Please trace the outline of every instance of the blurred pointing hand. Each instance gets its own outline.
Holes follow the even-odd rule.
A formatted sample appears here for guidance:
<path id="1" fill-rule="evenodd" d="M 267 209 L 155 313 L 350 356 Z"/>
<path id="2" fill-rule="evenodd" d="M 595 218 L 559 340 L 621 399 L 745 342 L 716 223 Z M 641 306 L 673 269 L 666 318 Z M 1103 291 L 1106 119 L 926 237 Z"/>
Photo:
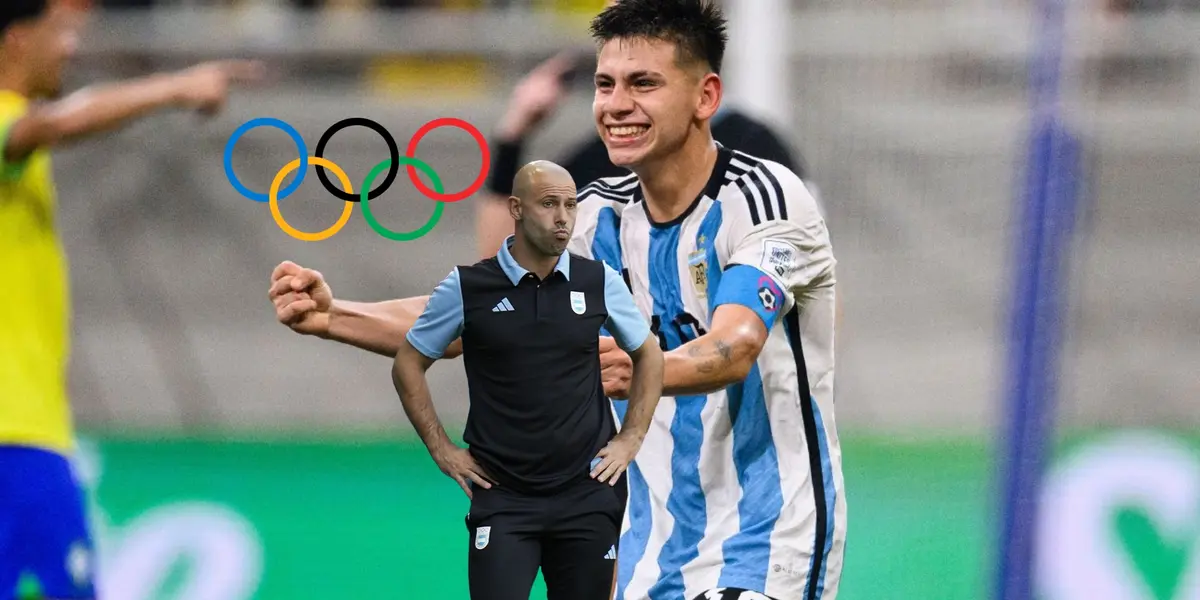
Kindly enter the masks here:
<path id="1" fill-rule="evenodd" d="M 498 130 L 499 138 L 506 140 L 513 140 L 522 138 L 530 134 L 544 119 L 555 111 L 568 91 L 562 79 L 569 71 L 577 66 L 579 51 L 574 49 L 564 51 L 545 61 L 523 78 L 515 88 L 511 96 L 507 111 L 500 123 Z"/>

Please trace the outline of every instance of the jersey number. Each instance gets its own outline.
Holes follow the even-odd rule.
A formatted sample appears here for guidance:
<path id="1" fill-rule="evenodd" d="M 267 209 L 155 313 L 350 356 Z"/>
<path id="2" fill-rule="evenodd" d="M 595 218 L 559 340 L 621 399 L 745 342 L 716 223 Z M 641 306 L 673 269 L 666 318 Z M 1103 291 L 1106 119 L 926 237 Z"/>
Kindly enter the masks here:
<path id="1" fill-rule="evenodd" d="M 678 335 L 680 346 L 708 333 L 698 319 L 689 313 L 683 312 L 676 317 L 670 324 Z M 666 336 L 662 329 L 662 318 L 656 314 L 651 317 L 651 331 L 658 337 L 661 349 L 665 351 L 671 350 Z"/>

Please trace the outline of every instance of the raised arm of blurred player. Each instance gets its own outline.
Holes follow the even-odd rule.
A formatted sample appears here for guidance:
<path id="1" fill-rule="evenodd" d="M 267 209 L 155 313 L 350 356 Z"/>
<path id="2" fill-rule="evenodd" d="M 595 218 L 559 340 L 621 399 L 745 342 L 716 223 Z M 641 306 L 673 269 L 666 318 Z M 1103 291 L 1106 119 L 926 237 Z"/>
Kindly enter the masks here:
<path id="1" fill-rule="evenodd" d="M 39 148 L 57 146 L 89 135 L 112 130 L 156 110 L 170 107 L 196 110 L 204 114 L 216 113 L 223 106 L 231 84 L 255 80 L 261 77 L 264 68 L 256 61 L 219 61 L 206 63 L 178 72 L 159 74 L 119 83 L 99 84 L 84 88 L 61 99 L 35 106 L 11 126 L 3 151 L 5 163 L 17 163 Z"/>
<path id="2" fill-rule="evenodd" d="M 481 258 L 494 255 L 506 237 L 512 233 L 512 225 L 507 202 L 513 178 L 522 162 L 521 156 L 523 145 L 541 123 L 556 110 L 568 91 L 564 78 L 577 64 L 578 51 L 569 50 L 560 53 L 542 63 L 522 79 L 514 89 L 506 111 L 497 127 L 495 135 L 495 163 L 492 167 L 493 182 L 476 203 L 477 248 Z"/>

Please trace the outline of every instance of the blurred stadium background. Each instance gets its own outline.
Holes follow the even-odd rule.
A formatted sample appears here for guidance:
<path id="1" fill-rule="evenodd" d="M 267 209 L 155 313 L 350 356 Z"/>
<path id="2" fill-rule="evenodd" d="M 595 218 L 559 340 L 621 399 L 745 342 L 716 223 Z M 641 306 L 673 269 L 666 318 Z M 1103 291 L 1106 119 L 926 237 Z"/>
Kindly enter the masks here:
<path id="1" fill-rule="evenodd" d="M 266 206 L 238 196 L 223 175 L 222 151 L 231 132 L 250 117 L 271 116 L 293 123 L 312 149 L 326 127 L 347 116 L 367 116 L 387 125 L 403 149 L 411 133 L 436 116 L 462 117 L 489 134 L 520 75 L 561 47 L 587 44 L 586 24 L 601 0 L 356 0 L 301 1 L 98 0 L 71 79 L 75 85 L 223 56 L 269 59 L 272 80 L 235 96 L 223 116 L 200 124 L 190 115 L 165 115 L 56 155 L 61 220 L 72 268 L 74 339 L 71 386 L 82 442 L 80 466 L 92 488 L 106 598 L 216 600 L 376 597 L 466 598 L 464 498 L 416 443 L 389 380 L 387 359 L 292 334 L 275 322 L 266 294 L 269 271 L 282 259 L 323 270 L 340 298 L 376 300 L 426 293 L 453 264 L 474 261 L 472 200 L 447 205 L 438 228 L 417 242 L 397 243 L 380 238 L 357 213 L 337 236 L 319 243 L 300 242 L 279 231 Z M 1010 365 L 1007 348 L 1014 279 L 1026 265 L 1014 264 L 1030 124 L 1028 63 L 1035 50 L 1036 10 L 1032 0 L 725 0 L 735 24 L 728 66 L 730 100 L 777 125 L 809 168 L 829 217 L 845 305 L 839 338 L 837 422 L 843 437 L 851 530 L 841 600 L 991 598 L 998 561 Z M 1061 114 L 1083 145 L 1079 211 L 1067 266 L 1056 427 L 1037 533 L 1036 591 L 1041 600 L 1187 600 L 1200 598 L 1200 254 L 1200 4 L 1194 0 L 1069 0 Z M 475 144 L 462 131 L 439 129 L 426 137 L 416 154 L 437 169 L 449 191 L 465 188 L 481 167 Z M 236 172 L 251 189 L 265 190 L 278 168 L 297 157 L 291 140 L 278 130 L 256 129 L 233 153 Z M 587 77 L 536 140 L 529 157 L 556 157 L 588 133 L 590 94 Z M 298 229 L 324 229 L 342 209 L 310 173 L 303 187 L 281 205 Z M 326 151 L 356 182 L 387 154 L 383 142 L 368 131 L 338 133 Z M 372 208 L 381 222 L 399 230 L 416 228 L 433 209 L 401 178 Z M 448 361 L 431 370 L 435 401 L 455 433 L 468 407 L 460 364 Z"/>

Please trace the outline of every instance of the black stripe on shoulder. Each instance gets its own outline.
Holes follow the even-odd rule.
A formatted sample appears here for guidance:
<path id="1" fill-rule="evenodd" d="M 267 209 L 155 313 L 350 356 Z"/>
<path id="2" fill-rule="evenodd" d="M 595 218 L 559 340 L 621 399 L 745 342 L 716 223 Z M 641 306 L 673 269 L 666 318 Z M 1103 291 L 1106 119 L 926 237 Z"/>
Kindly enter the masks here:
<path id="1" fill-rule="evenodd" d="M 615 191 L 625 192 L 636 186 L 638 179 L 636 174 L 630 174 L 614 182 L 610 182 L 600 179 L 594 181 L 586 185 L 585 188 L 595 186 L 604 189 Z"/>
<path id="2" fill-rule="evenodd" d="M 752 166 L 746 163 L 746 161 L 739 159 L 735 151 L 734 157 L 730 161 L 726 171 L 726 179 L 733 180 L 746 174 Z"/>
<path id="3" fill-rule="evenodd" d="M 634 200 L 636 193 L 640 188 L 636 174 L 632 174 L 614 181 L 607 181 L 600 179 L 593 181 L 577 190 L 577 200 L 581 201 L 592 196 L 598 197 L 619 203 L 626 204 Z"/>
<path id="4" fill-rule="evenodd" d="M 623 204 L 629 203 L 633 196 L 632 192 L 622 192 L 614 191 L 589 185 L 577 192 L 577 201 L 582 201 L 590 197 L 596 197 Z"/>
<path id="5" fill-rule="evenodd" d="M 768 185 L 762 176 L 760 167 L 748 173 L 747 178 L 753 182 L 754 187 L 759 193 L 763 201 L 766 219 L 768 221 L 775 221 L 780 199 Z"/>
<path id="6" fill-rule="evenodd" d="M 751 167 L 746 174 L 737 179 L 738 186 L 747 197 L 747 201 L 750 205 L 752 221 L 754 225 L 759 225 L 763 220 L 758 217 L 758 203 L 761 202 L 761 207 L 765 221 L 784 220 L 788 218 L 786 203 L 782 188 L 774 174 L 770 172 L 769 167 L 761 160 L 741 152 L 735 151 L 735 160 Z M 751 198 L 751 189 L 756 193 Z"/>
<path id="7" fill-rule="evenodd" d="M 757 226 L 761 224 L 762 220 L 759 213 L 758 202 L 756 196 L 747 185 L 748 181 L 745 177 L 740 177 L 736 182 L 746 201 L 750 213 L 752 225 Z"/>
<path id="8" fill-rule="evenodd" d="M 775 196 L 778 200 L 778 206 L 780 213 L 780 218 L 784 220 L 788 219 L 786 198 L 781 185 L 778 180 L 765 163 L 760 163 L 759 170 L 770 185 L 773 191 Z"/>

